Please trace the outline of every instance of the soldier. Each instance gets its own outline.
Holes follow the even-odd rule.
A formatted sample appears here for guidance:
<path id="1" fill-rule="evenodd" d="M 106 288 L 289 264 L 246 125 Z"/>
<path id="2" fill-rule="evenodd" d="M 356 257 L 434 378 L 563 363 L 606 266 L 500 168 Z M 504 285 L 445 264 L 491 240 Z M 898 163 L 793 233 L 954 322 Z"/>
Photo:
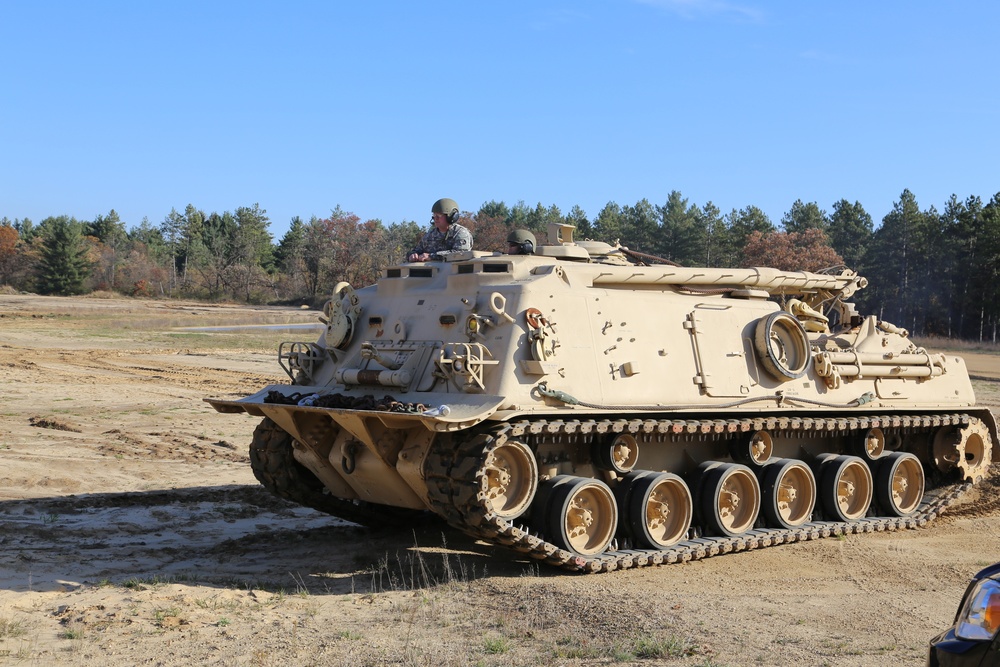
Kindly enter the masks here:
<path id="1" fill-rule="evenodd" d="M 535 246 L 535 237 L 530 231 L 517 229 L 510 232 L 507 238 L 507 249 L 506 254 L 533 254 Z"/>
<path id="2" fill-rule="evenodd" d="M 472 249 L 473 239 L 471 232 L 465 227 L 458 224 L 459 210 L 457 203 L 453 200 L 448 198 L 441 198 L 432 205 L 432 222 L 433 226 L 422 238 L 415 248 L 408 253 L 407 260 L 411 262 L 443 259 L 446 255 L 456 252 L 468 251 Z"/>

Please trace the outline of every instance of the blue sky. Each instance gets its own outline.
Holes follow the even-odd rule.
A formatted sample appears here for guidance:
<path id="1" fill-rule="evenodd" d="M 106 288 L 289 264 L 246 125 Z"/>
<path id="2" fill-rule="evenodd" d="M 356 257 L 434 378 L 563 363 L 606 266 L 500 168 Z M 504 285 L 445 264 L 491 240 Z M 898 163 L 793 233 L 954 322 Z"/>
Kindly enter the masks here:
<path id="1" fill-rule="evenodd" d="M 155 225 L 190 202 L 210 214 L 257 203 L 268 212 L 277 241 L 293 216 L 327 216 L 336 205 L 365 219 L 428 221 L 431 202 L 447 195 L 472 212 L 488 200 L 583 208 L 591 219 L 610 201 L 629 206 L 644 198 L 661 205 L 674 189 L 699 206 L 711 201 L 723 211 L 757 205 L 777 223 L 797 198 L 828 210 L 841 198 L 860 202 L 878 223 L 908 187 L 922 208 L 942 207 L 950 196 L 990 198 L 1000 190 L 1000 88 L 997 84 L 999 3 L 909 1 L 845 2 L 682 0 L 596 0 L 479 2 L 299 2 L 0 0 L 0 217 L 40 219 L 63 214 L 89 220 L 114 208 L 130 228 L 146 217 Z"/>

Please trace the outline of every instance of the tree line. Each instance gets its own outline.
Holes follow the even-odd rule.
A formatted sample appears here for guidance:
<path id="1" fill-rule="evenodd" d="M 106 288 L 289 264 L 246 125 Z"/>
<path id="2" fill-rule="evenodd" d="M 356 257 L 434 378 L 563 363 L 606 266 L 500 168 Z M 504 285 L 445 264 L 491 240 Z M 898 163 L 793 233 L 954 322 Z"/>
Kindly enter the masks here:
<path id="1" fill-rule="evenodd" d="M 564 215 L 558 207 L 489 201 L 474 212 L 462 212 L 459 221 L 473 231 L 476 250 L 502 251 L 510 229 L 528 229 L 543 239 L 550 222 L 576 226 L 575 238 L 607 241 L 684 265 L 716 267 L 769 266 L 787 270 L 823 271 L 846 265 L 869 278 L 869 288 L 857 294 L 860 309 L 907 328 L 915 334 L 996 341 L 1000 311 L 998 272 L 1000 265 L 1000 192 L 984 203 L 979 196 L 951 197 L 941 208 L 921 209 L 913 193 L 905 189 L 877 227 L 861 203 L 840 199 L 827 212 L 816 203 L 796 200 L 777 224 L 755 205 L 723 213 L 710 202 L 699 206 L 673 190 L 662 205 L 644 199 L 631 206 L 609 202 L 592 219 L 577 205 Z M 36 224 L 28 219 L 0 219 L 0 284 L 16 290 L 61 295 L 108 291 L 134 296 L 238 301 L 252 303 L 321 303 L 340 280 L 360 287 L 373 283 L 387 266 L 400 262 L 429 226 L 409 220 L 387 224 L 377 219 L 364 219 L 337 206 L 327 218 L 293 218 L 285 235 L 275 243 L 266 211 L 256 204 L 228 212 L 207 214 L 193 205 L 171 212 L 157 225 L 146 219 L 129 230 L 114 209 L 89 221 L 66 216 L 49 217 Z"/>

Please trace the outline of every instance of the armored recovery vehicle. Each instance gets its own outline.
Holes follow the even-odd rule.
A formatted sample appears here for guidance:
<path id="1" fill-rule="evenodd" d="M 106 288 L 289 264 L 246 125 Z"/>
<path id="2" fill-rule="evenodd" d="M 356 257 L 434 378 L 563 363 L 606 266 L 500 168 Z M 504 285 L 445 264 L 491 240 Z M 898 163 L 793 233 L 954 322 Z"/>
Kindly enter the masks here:
<path id="1" fill-rule="evenodd" d="M 274 494 L 366 525 L 405 525 L 430 511 L 471 536 L 570 570 L 593 572 L 682 561 L 792 541 L 924 525 L 967 486 L 985 477 L 999 440 L 992 412 L 977 405 L 963 359 L 920 349 L 898 326 L 860 315 L 849 299 L 867 280 L 848 270 L 825 274 L 759 268 L 712 269 L 636 263 L 637 253 L 597 242 L 574 242 L 571 227 L 555 225 L 533 255 L 464 252 L 445 261 L 394 265 L 370 288 L 338 285 L 321 318 L 326 328 L 318 341 L 281 343 L 278 360 L 292 381 L 238 399 L 206 398 L 219 412 L 243 412 L 262 418 L 249 451 L 255 475 Z"/>

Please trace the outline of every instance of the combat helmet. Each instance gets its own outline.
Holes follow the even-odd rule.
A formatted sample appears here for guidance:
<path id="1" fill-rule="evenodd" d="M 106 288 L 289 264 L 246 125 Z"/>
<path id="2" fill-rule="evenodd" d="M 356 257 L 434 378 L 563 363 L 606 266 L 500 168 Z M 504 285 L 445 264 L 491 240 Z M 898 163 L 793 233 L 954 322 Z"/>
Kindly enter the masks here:
<path id="1" fill-rule="evenodd" d="M 508 246 L 517 246 L 518 250 L 518 254 L 533 254 L 536 243 L 534 235 L 529 231 L 521 229 L 514 229 L 508 235 L 507 240 Z"/>
<path id="2" fill-rule="evenodd" d="M 432 207 L 432 214 L 445 214 L 448 218 L 449 224 L 453 224 L 458 220 L 459 212 L 459 208 L 457 203 L 455 200 L 448 198 L 443 198 L 436 201 Z"/>

